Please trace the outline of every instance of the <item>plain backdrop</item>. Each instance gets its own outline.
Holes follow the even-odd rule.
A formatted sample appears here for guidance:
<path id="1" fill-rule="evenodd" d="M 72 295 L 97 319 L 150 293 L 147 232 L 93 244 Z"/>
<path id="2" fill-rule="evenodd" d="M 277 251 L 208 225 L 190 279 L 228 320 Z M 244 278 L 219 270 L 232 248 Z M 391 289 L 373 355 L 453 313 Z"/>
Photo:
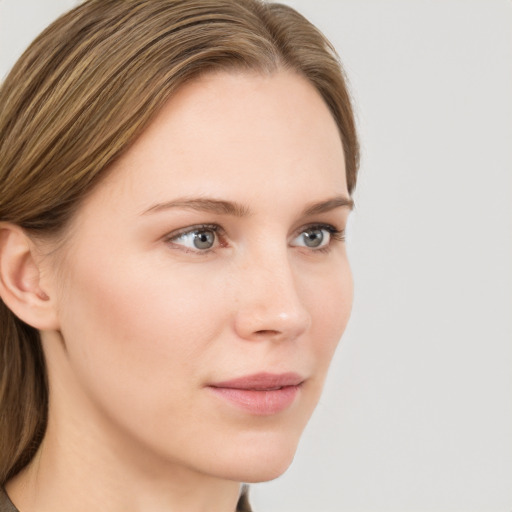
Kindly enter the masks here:
<path id="1" fill-rule="evenodd" d="M 252 486 L 254 508 L 262 512 L 512 512 L 512 1 L 506 0 L 298 0 L 289 2 L 318 25 L 336 46 L 349 78 L 355 102 L 362 147 L 362 166 L 348 241 L 356 284 L 353 316 L 335 358 L 321 402 L 306 431 L 291 469 L 275 482 Z M 4 76 L 22 50 L 49 21 L 78 2 L 71 0 L 0 0 L 0 76 Z"/>

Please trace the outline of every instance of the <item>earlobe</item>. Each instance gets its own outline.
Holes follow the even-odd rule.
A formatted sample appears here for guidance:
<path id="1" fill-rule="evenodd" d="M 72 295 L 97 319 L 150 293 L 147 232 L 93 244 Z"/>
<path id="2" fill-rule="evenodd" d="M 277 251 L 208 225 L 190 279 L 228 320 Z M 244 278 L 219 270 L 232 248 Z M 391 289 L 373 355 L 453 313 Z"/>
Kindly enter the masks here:
<path id="1" fill-rule="evenodd" d="M 58 329 L 57 317 L 54 302 L 42 286 L 40 262 L 33 242 L 19 226 L 8 223 L 0 223 L 0 296 L 5 304 L 16 316 L 29 325 L 39 330 L 54 330 Z"/>

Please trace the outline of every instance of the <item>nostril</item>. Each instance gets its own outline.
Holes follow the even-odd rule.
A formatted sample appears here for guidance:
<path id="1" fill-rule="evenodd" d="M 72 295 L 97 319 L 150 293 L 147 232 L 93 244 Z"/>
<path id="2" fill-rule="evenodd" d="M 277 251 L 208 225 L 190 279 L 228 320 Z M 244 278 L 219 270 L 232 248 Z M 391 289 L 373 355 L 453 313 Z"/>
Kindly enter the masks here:
<path id="1" fill-rule="evenodd" d="M 274 336 L 280 334 L 279 331 L 275 330 L 259 330 L 255 332 L 255 334 L 265 336 Z"/>

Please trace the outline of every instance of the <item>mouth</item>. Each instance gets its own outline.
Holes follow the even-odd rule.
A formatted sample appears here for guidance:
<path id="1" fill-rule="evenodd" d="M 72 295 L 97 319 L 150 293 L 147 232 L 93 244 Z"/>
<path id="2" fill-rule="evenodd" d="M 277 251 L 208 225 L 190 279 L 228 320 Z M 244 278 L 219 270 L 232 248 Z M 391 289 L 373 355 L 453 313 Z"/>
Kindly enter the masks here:
<path id="1" fill-rule="evenodd" d="M 296 401 L 305 379 L 296 373 L 275 374 L 265 373 L 260 373 L 246 376 L 227 381 L 213 383 L 207 386 L 215 395 L 229 404 L 250 414 L 262 416 L 277 414 L 286 410 Z"/>

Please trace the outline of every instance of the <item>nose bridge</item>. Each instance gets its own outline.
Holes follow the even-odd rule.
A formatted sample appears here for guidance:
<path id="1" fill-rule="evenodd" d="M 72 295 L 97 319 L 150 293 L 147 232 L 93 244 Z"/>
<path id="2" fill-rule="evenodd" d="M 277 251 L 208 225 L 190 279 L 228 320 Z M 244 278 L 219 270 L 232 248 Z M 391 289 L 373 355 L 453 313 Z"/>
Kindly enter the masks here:
<path id="1" fill-rule="evenodd" d="M 239 278 L 241 285 L 238 289 L 236 320 L 235 324 L 239 335 L 247 339 L 271 339 L 278 340 L 295 339 L 308 329 L 311 322 L 310 316 L 302 300 L 297 286 L 296 277 L 291 264 L 287 246 L 269 251 L 259 251 L 249 256 L 241 262 Z"/>

